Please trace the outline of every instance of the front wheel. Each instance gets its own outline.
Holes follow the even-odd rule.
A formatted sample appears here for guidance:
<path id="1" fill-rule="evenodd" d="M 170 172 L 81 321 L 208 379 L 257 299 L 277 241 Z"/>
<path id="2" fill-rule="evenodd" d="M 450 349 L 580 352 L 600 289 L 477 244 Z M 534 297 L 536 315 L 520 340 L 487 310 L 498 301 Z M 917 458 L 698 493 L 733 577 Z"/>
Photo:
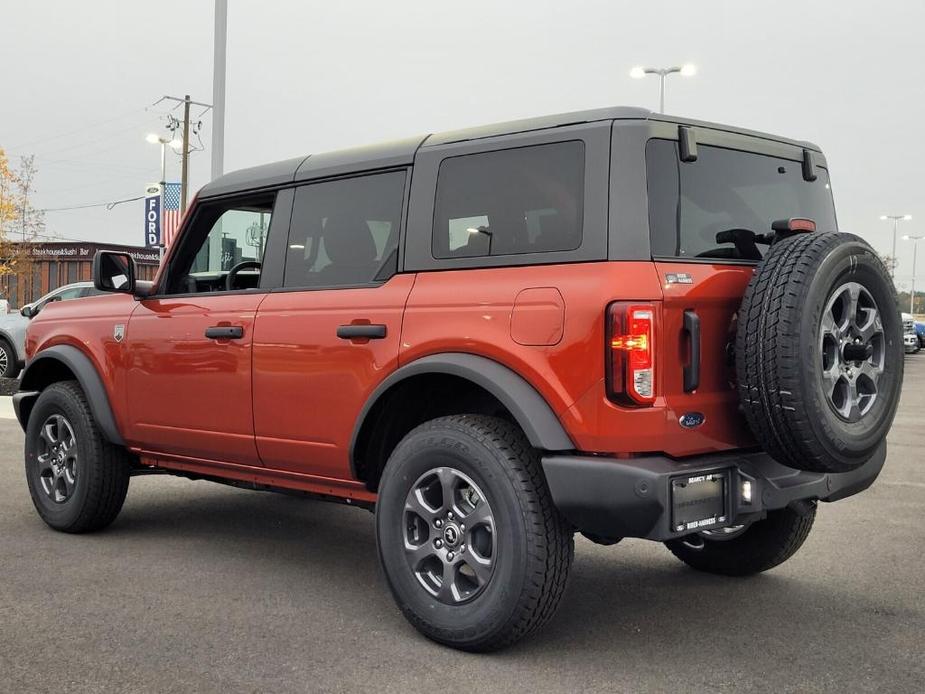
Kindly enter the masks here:
<path id="1" fill-rule="evenodd" d="M 702 532 L 665 543 L 668 549 L 679 559 L 693 568 L 704 572 L 732 576 L 744 576 L 766 571 L 779 565 L 791 557 L 802 546 L 812 527 L 817 507 L 813 504 L 802 510 L 787 508 L 768 512 L 766 519 L 757 521 L 746 527 Z"/>
<path id="2" fill-rule="evenodd" d="M 473 415 L 458 415 L 435 419 L 416 428 L 405 437 L 391 455 L 382 478 L 376 512 L 377 543 L 381 562 L 394 598 L 407 619 L 424 635 L 446 645 L 469 651 L 490 651 L 508 646 L 541 626 L 553 615 L 563 593 L 574 552 L 573 533 L 553 505 L 535 450 L 516 426 L 498 418 Z"/>
<path id="3" fill-rule="evenodd" d="M 113 445 L 103 437 L 96 425 L 84 393 L 75 381 L 54 383 L 41 392 L 30 414 L 25 438 L 25 469 L 28 486 L 35 508 L 46 524 L 57 530 L 73 533 L 89 532 L 109 525 L 118 515 L 126 496 L 130 475 L 130 456 L 123 448 Z"/>

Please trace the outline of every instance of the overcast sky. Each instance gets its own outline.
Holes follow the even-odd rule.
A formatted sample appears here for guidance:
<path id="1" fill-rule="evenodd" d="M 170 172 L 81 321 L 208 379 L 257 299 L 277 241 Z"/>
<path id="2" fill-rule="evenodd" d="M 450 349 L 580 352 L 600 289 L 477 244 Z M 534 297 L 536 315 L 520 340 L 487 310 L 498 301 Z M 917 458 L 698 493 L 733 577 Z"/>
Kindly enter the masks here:
<path id="1" fill-rule="evenodd" d="M 883 213 L 912 213 L 899 232 L 925 234 L 925 200 L 921 170 L 925 157 L 924 3 L 898 0 L 848 1 L 701 2 L 542 0 L 442 2 L 381 1 L 285 2 L 278 0 L 229 0 L 226 170 L 325 150 L 494 121 L 608 105 L 657 106 L 657 80 L 630 80 L 628 70 L 634 65 L 697 64 L 696 78 L 670 77 L 666 107 L 668 113 L 738 125 L 818 142 L 828 156 L 841 229 L 861 234 L 883 252 L 890 251 L 890 226 L 878 218 Z M 161 108 L 145 110 L 164 93 L 211 102 L 212 8 L 211 0 L 0 2 L 0 143 L 12 159 L 34 152 L 38 165 L 36 206 L 54 208 L 132 197 L 159 178 L 159 148 L 144 141 L 145 133 L 162 129 Z M 108 211 L 101 208 L 46 213 L 47 233 L 63 237 L 140 244 L 144 241 L 140 201 Z M 211 121 L 203 116 L 203 151 L 191 156 L 193 190 L 208 180 Z M 912 243 L 899 241 L 897 281 L 902 286 L 911 275 Z M 171 154 L 168 180 L 179 180 L 179 159 Z M 919 273 L 925 275 L 925 244 Z"/>

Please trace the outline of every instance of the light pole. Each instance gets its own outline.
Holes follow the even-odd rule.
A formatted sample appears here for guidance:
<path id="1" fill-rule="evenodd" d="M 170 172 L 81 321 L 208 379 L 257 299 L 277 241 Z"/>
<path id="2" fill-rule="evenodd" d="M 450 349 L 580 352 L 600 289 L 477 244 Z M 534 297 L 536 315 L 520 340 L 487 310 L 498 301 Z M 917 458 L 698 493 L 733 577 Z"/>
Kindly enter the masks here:
<path id="1" fill-rule="evenodd" d="M 227 20 L 228 5 L 227 0 L 215 0 L 214 14 L 213 63 L 213 128 L 211 162 L 211 179 L 215 179 L 223 173 L 225 98 L 226 68 Z"/>
<path id="2" fill-rule="evenodd" d="M 659 76 L 660 86 L 660 102 L 659 112 L 664 114 L 665 88 L 665 81 L 667 76 L 671 74 L 678 73 L 684 76 L 694 76 L 697 72 L 696 66 L 692 64 L 686 64 L 682 66 L 676 66 L 665 68 L 659 68 L 636 66 L 630 72 L 630 76 L 635 79 L 643 79 L 646 75 L 653 74 Z"/>
<path id="3" fill-rule="evenodd" d="M 893 225 L 892 248 L 891 265 L 890 272 L 891 278 L 894 278 L 896 262 L 896 248 L 897 226 L 899 221 L 908 221 L 912 219 L 911 215 L 905 214 L 907 215 L 881 215 L 880 218 L 882 221 L 891 220 Z"/>
<path id="4" fill-rule="evenodd" d="M 925 236 L 921 235 L 904 235 L 902 240 L 909 240 L 913 241 L 913 257 L 912 278 L 910 298 L 910 313 L 914 315 L 915 284 L 916 276 L 917 243 L 921 240 L 925 239 Z"/>
<path id="5" fill-rule="evenodd" d="M 164 195 L 166 183 L 166 147 L 169 146 L 176 149 L 182 146 L 182 142 L 176 138 L 169 138 L 161 136 L 155 133 L 149 133 L 145 138 L 147 142 L 154 144 L 160 144 L 161 155 L 160 196 L 161 213 L 163 216 L 164 200 Z M 163 256 L 163 237 L 159 245 L 159 252 L 161 259 Z"/>

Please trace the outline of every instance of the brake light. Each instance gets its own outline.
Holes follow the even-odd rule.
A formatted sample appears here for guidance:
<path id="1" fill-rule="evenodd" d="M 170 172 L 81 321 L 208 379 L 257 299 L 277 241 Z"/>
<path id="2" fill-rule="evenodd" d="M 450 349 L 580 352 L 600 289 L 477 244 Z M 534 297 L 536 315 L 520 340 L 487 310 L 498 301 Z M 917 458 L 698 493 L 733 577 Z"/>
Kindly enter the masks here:
<path id="1" fill-rule="evenodd" d="M 609 397 L 618 403 L 636 406 L 650 406 L 655 401 L 655 311 L 653 305 L 634 305 L 623 303 L 613 303 L 608 310 L 607 360 L 607 384 Z"/>

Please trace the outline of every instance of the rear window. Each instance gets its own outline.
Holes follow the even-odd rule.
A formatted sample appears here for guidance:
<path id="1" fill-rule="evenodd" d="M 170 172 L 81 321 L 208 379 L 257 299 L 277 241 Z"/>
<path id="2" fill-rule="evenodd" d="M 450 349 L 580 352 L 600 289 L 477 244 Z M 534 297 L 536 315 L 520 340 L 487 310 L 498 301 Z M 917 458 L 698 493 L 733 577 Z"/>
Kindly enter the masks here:
<path id="1" fill-rule="evenodd" d="M 435 258 L 476 257 L 573 250 L 581 246 L 582 207 L 584 188 L 584 144 L 580 140 L 452 157 L 443 161 L 439 169 L 434 220 L 433 254 Z"/>
<path id="2" fill-rule="evenodd" d="M 819 231 L 838 231 L 827 170 L 817 165 L 815 182 L 804 181 L 802 173 L 802 162 L 711 146 L 698 145 L 698 159 L 693 162 L 680 162 L 675 140 L 650 140 L 646 150 L 652 256 L 659 257 L 702 258 L 758 260 L 769 247 L 752 239 L 755 234 L 769 234 L 774 220 L 798 217 L 813 219 Z M 733 230 L 736 237 L 736 242 L 727 240 Z"/>

